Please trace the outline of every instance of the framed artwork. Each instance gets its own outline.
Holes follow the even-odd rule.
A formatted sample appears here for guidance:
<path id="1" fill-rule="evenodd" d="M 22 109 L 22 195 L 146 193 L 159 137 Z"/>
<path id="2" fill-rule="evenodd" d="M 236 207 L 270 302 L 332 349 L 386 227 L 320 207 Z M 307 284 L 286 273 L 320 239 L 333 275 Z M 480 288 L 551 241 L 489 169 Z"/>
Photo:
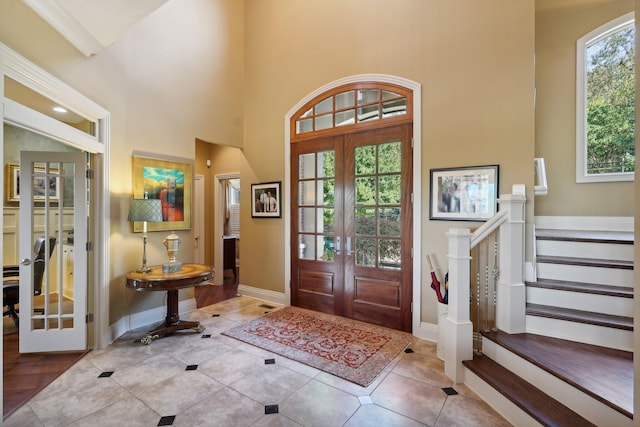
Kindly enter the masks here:
<path id="1" fill-rule="evenodd" d="M 496 214 L 497 210 L 498 186 L 498 165 L 440 169 L 431 169 L 430 174 L 430 219 L 438 220 L 486 221 Z"/>
<path id="2" fill-rule="evenodd" d="M 267 183 L 251 184 L 252 204 L 252 217 L 279 218 L 281 217 L 281 182 L 271 182 Z"/>
<path id="3" fill-rule="evenodd" d="M 49 200 L 57 203 L 59 200 L 60 178 L 56 176 L 51 176 L 47 179 L 44 175 L 46 169 L 39 167 L 35 167 L 34 171 L 36 174 L 33 179 L 33 199 L 37 202 L 43 202 L 48 191 Z M 6 164 L 5 187 L 5 193 L 7 202 L 20 202 L 20 164 Z M 57 173 L 57 169 L 51 168 L 49 172 Z M 44 176 L 37 176 L 40 172 Z"/>
<path id="4" fill-rule="evenodd" d="M 149 157 L 134 154 L 132 158 L 133 198 L 141 198 L 160 199 L 162 203 L 163 222 L 148 222 L 148 231 L 172 230 L 191 229 L 192 188 L 193 184 L 192 162 L 187 161 L 183 162 L 172 159 L 165 159 Z M 142 232 L 143 222 L 134 222 L 133 232 Z"/>

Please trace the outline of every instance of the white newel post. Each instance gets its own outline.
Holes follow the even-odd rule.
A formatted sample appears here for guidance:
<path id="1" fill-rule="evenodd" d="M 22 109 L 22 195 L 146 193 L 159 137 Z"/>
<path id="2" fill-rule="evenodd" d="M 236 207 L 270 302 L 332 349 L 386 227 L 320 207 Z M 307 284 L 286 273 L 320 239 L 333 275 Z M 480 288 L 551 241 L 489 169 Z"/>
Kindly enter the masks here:
<path id="1" fill-rule="evenodd" d="M 525 232 L 525 202 L 524 187 L 519 195 L 517 192 L 518 188 L 514 186 L 513 194 L 502 196 L 499 200 L 500 210 L 508 210 L 508 219 L 500 228 L 500 247 L 499 251 L 500 265 L 500 275 L 498 280 L 496 310 L 496 324 L 497 328 L 508 333 L 520 333 L 525 332 L 525 320 L 526 290 L 524 282 Z"/>
<path id="2" fill-rule="evenodd" d="M 449 272 L 449 299 L 448 314 L 444 323 L 445 345 L 445 374 L 457 383 L 463 382 L 464 378 L 463 360 L 471 360 L 473 356 L 473 325 L 470 319 L 470 250 L 471 234 L 469 229 L 450 229 L 447 235 L 449 246 L 448 260 Z"/>

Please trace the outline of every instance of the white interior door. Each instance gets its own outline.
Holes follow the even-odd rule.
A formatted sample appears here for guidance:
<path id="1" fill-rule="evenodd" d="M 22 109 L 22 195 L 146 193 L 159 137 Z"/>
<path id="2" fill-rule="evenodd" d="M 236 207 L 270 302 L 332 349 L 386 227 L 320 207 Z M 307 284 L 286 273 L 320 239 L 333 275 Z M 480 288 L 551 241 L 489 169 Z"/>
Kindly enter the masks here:
<path id="1" fill-rule="evenodd" d="M 82 152 L 22 152 L 20 156 L 20 242 L 19 246 L 20 260 L 20 302 L 19 349 L 21 353 L 52 351 L 84 350 L 87 346 L 86 318 L 87 306 L 87 209 L 86 154 Z M 45 242 L 44 255 L 40 259 L 34 252 L 34 244 L 41 236 Z M 63 254 L 63 246 L 73 249 L 72 260 Z M 44 270 L 40 282 L 35 273 L 40 269 Z M 70 296 L 64 297 L 64 288 L 72 290 L 65 293 Z M 69 269 L 68 262 L 73 262 L 73 268 Z"/>

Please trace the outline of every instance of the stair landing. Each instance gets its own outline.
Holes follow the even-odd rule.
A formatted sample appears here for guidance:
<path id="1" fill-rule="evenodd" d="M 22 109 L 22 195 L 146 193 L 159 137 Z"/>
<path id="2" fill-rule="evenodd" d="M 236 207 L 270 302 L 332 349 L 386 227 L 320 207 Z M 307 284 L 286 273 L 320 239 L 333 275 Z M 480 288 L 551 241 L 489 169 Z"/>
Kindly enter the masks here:
<path id="1" fill-rule="evenodd" d="M 508 334 L 500 331 L 483 333 L 486 338 L 507 349 L 533 364 L 598 400 L 629 418 L 633 418 L 633 392 L 634 384 L 633 354 L 630 352 L 527 333 L 515 334 Z"/>

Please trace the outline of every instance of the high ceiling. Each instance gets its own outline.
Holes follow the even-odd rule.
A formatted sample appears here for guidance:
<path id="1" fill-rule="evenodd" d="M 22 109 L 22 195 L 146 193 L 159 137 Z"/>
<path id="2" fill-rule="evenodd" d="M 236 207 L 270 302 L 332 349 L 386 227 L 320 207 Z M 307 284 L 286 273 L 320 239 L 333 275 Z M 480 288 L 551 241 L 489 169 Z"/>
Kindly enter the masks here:
<path id="1" fill-rule="evenodd" d="M 163 5 L 169 0 L 22 0 L 33 10 L 46 21 L 73 45 L 87 57 L 97 53 L 120 37 L 136 23 Z"/>

